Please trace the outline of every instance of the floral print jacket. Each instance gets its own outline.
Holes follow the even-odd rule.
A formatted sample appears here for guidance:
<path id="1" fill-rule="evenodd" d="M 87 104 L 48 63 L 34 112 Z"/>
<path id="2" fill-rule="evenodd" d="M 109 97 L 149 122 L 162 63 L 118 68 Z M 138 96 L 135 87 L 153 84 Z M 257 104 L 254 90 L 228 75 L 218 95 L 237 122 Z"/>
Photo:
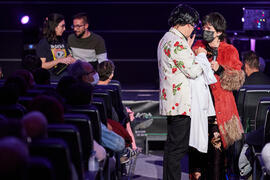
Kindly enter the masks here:
<path id="1" fill-rule="evenodd" d="M 191 100 L 191 94 L 190 83 L 189 79 L 194 79 L 202 73 L 202 69 L 199 64 L 195 63 L 195 56 L 186 39 L 179 31 L 172 27 L 162 38 L 159 43 L 157 55 L 158 57 L 158 63 L 160 83 L 160 114 L 166 116 L 185 115 L 190 116 Z"/>

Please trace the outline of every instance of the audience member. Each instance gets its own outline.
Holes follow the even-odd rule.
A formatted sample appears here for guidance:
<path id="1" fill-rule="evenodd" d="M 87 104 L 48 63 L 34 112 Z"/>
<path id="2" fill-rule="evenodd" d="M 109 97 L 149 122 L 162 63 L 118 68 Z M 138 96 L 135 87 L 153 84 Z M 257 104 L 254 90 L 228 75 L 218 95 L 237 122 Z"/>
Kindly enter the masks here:
<path id="1" fill-rule="evenodd" d="M 87 105 L 91 103 L 92 97 L 92 87 L 89 83 L 81 82 L 83 81 L 74 84 L 69 88 L 66 90 L 69 92 L 69 96 L 67 96 L 66 103 L 72 105 Z M 120 152 L 124 149 L 125 145 L 123 138 L 107 128 L 102 122 L 101 124 L 101 132 L 102 130 L 101 137 L 102 141 L 102 146 L 106 147 L 116 152 Z M 84 62 L 85 63 L 90 66 L 92 66 L 88 63 Z M 77 61 L 74 65 L 76 65 Z"/>
<path id="2" fill-rule="evenodd" d="M 68 90 L 67 92 L 68 88 L 69 88 L 78 81 L 72 76 L 63 76 L 59 81 L 57 85 L 57 86 L 56 90 L 58 94 L 62 96 L 65 100 L 68 98 L 69 94 Z"/>
<path id="3" fill-rule="evenodd" d="M 22 123 L 26 133 L 27 137 L 30 138 L 29 140 L 45 138 L 47 137 L 47 127 L 48 125 L 46 117 L 40 112 L 38 111 L 32 111 L 25 115 L 22 119 Z"/>
<path id="4" fill-rule="evenodd" d="M 24 79 L 26 83 L 27 87 L 27 91 L 28 89 L 32 89 L 34 87 L 35 83 L 33 75 L 30 71 L 23 69 L 18 69 L 20 70 L 16 70 L 13 74 L 13 76 L 18 76 Z"/>
<path id="5" fill-rule="evenodd" d="M 260 67 L 259 58 L 256 54 L 256 53 L 252 51 L 248 51 L 244 56 L 244 69 L 247 77 L 246 78 L 244 85 L 249 85 L 266 84 L 270 84 L 270 77 L 266 75 L 262 72 L 259 71 Z"/>
<path id="6" fill-rule="evenodd" d="M 76 59 L 80 59 L 85 61 L 91 63 L 94 68 L 96 69 L 98 63 L 100 63 L 107 60 L 107 53 L 106 51 L 104 39 L 100 36 L 94 33 L 88 29 L 89 27 L 89 22 L 88 17 L 86 13 L 78 13 L 80 14 L 76 14 L 73 18 L 73 22 L 72 29 L 74 30 L 74 34 L 71 34 L 68 38 L 68 43 L 72 50 L 73 57 Z"/>
<path id="7" fill-rule="evenodd" d="M 80 60 L 77 60 L 73 65 L 69 67 L 68 71 L 69 75 L 74 77 L 77 80 L 82 82 L 89 83 L 94 86 L 94 85 L 98 84 L 99 80 L 99 76 L 98 74 L 91 64 L 88 63 Z"/>
<path id="8" fill-rule="evenodd" d="M 112 79 L 114 75 L 114 73 L 115 67 L 113 62 L 109 60 L 108 61 L 100 62 L 102 63 L 98 64 L 97 69 L 99 76 L 99 80 L 98 85 L 108 85 Z M 125 126 L 128 133 L 131 138 L 131 143 L 133 151 L 136 154 L 140 152 L 141 150 L 142 149 L 138 148 L 137 147 L 133 132 L 132 133 L 131 125 L 130 121 L 128 121 Z M 129 110 L 131 115 L 131 113 L 132 113 L 130 109 L 126 107 L 124 107 L 124 109 L 126 108 L 128 112 Z M 113 123 L 115 122 L 109 121 L 109 123 Z M 112 118 L 112 120 L 117 121 L 117 120 Z M 134 119 L 135 118 L 131 119 L 134 120 Z M 131 120 L 130 117 L 129 119 Z M 114 115 L 113 117 L 115 117 Z M 116 115 L 117 117 L 117 114 Z"/>
<path id="9" fill-rule="evenodd" d="M 49 124 L 58 123 L 63 123 L 64 121 L 64 110 L 63 106 L 55 97 L 51 97 L 46 95 L 42 95 L 35 97 L 30 103 L 29 110 L 32 111 L 39 111 L 44 114 Z"/>
<path id="10" fill-rule="evenodd" d="M 5 137 L 0 140 L 0 179 L 3 180 L 22 180 L 26 179 L 27 173 L 26 175 L 26 170 L 27 166 L 26 165 L 28 161 L 29 155 L 28 149 L 26 145 L 20 140 L 14 137 Z"/>
<path id="11" fill-rule="evenodd" d="M 75 59 L 71 57 L 68 47 L 64 40 L 62 36 L 64 31 L 65 31 L 65 23 L 64 16 L 60 14 L 54 13 L 52 13 L 45 19 L 43 28 L 43 32 L 44 38 L 40 40 L 38 44 L 37 45 L 36 50 L 37 56 L 41 59 L 42 63 L 42 68 L 47 69 L 49 70 L 51 74 L 51 78 L 54 80 L 59 80 L 63 75 L 63 73 L 69 64 L 75 63 Z"/>
<path id="12" fill-rule="evenodd" d="M 25 95 L 25 94 L 29 87 L 29 83 L 28 85 L 26 81 L 23 77 L 17 76 L 11 75 L 13 76 L 8 77 L 5 82 L 4 85 L 4 87 L 8 87 L 15 91 L 16 92 L 18 96 L 22 96 Z M 8 98 L 7 96 L 6 98 Z"/>
<path id="13" fill-rule="evenodd" d="M 50 83 L 50 73 L 47 69 L 39 68 L 35 70 L 33 74 L 34 76 L 35 83 L 41 85 L 49 85 Z"/>
<path id="14" fill-rule="evenodd" d="M 42 64 L 41 60 L 38 56 L 30 54 L 28 55 L 27 55 L 23 58 L 21 64 L 22 62 L 22 67 L 27 70 L 31 72 L 32 74 L 36 69 L 41 68 L 41 64 Z"/>

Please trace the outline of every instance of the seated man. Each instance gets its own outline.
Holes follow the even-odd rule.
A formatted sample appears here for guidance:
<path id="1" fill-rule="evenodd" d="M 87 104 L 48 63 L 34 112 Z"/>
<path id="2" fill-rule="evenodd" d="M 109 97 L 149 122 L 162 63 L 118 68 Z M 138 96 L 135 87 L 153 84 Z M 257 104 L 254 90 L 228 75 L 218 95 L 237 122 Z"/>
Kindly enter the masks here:
<path id="1" fill-rule="evenodd" d="M 269 77 L 262 72 L 259 71 L 260 64 L 259 62 L 259 58 L 256 54 L 256 53 L 252 51 L 248 51 L 244 56 L 244 69 L 247 76 L 245 81 L 244 85 L 249 85 L 266 84 L 270 84 L 270 77 Z"/>
<path id="2" fill-rule="evenodd" d="M 22 123 L 26 133 L 28 140 L 29 141 L 33 139 L 37 139 L 44 138 L 48 137 L 47 130 L 48 123 L 46 118 L 41 112 L 37 111 L 33 111 L 28 113 L 22 118 Z"/>

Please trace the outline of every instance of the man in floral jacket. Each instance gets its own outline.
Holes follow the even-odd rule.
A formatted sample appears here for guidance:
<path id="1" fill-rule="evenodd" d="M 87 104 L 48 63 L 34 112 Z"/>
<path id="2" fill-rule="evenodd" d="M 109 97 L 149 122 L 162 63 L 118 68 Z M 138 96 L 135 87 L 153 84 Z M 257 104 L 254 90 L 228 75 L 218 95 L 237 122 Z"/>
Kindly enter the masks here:
<path id="1" fill-rule="evenodd" d="M 190 36 L 199 20 L 199 15 L 196 10 L 186 5 L 179 5 L 172 11 L 168 21 L 171 28 L 163 37 L 159 42 L 158 51 L 158 61 L 160 84 L 160 114 L 166 116 L 167 116 L 167 122 L 168 132 L 166 145 L 164 151 L 163 176 L 163 180 L 177 180 L 181 179 L 181 174 L 180 159 L 184 156 L 188 149 L 190 126 L 191 91 L 190 86 L 190 79 L 194 79 L 202 73 L 202 68 L 195 61 L 195 56 L 191 48 L 195 38 L 195 36 L 191 37 Z M 197 56 L 201 56 L 206 59 L 206 50 L 203 48 L 198 48 L 196 51 Z"/>

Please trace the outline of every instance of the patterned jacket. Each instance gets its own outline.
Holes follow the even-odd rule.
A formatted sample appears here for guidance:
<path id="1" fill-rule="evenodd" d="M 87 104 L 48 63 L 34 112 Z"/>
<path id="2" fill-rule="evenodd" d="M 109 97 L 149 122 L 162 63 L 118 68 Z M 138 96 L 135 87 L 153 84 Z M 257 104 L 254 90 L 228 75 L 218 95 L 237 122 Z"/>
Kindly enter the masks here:
<path id="1" fill-rule="evenodd" d="M 160 83 L 160 114 L 168 116 L 183 115 L 190 116 L 191 100 L 190 78 L 194 79 L 202 73 L 202 69 L 194 60 L 195 56 L 186 39 L 179 31 L 172 27 L 162 38 L 159 43 L 157 57 L 158 55 L 158 63 Z"/>

